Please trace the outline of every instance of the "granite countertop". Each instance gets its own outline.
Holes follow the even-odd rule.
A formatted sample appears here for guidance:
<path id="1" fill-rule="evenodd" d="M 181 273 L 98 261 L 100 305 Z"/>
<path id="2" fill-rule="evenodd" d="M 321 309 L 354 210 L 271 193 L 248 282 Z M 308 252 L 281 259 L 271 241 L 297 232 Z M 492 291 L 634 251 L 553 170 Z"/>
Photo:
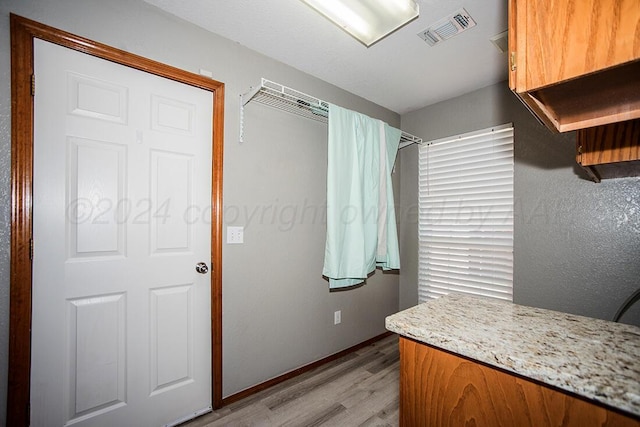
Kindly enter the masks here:
<path id="1" fill-rule="evenodd" d="M 514 304 L 510 302 L 453 294 L 419 305 L 390 316 L 386 318 L 386 328 L 403 336 L 545 383 L 635 415 L 640 417 L 640 327 Z"/>

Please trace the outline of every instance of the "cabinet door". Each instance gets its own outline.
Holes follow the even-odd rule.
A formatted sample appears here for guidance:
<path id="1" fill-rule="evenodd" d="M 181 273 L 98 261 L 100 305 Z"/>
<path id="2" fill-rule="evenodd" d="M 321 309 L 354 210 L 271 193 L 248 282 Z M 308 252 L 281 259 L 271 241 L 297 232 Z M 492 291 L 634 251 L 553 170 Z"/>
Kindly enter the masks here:
<path id="1" fill-rule="evenodd" d="M 517 92 L 528 91 L 628 62 L 640 57 L 640 33 L 638 29 L 640 17 L 640 0 L 518 0 L 515 8 L 516 0 L 510 0 L 514 17 L 510 17 L 510 24 L 516 26 L 515 36 L 517 37 Z"/>
<path id="2" fill-rule="evenodd" d="M 633 120 L 579 130 L 576 134 L 577 151 L 576 160 L 587 172 L 594 181 L 598 182 L 602 179 L 636 176 L 640 176 L 640 119 Z"/>
<path id="3" fill-rule="evenodd" d="M 640 421 L 605 408 L 569 394 L 464 358 L 401 337 L 399 342 L 400 348 L 400 427 L 429 426 L 455 427 L 466 425 L 502 427 L 520 426 L 525 427 L 549 427 L 553 426 L 574 427 L 594 426 L 617 427 L 639 427 Z"/>
<path id="4" fill-rule="evenodd" d="M 527 0 L 509 0 L 508 9 L 508 21 L 509 69 L 509 86 L 512 91 L 520 93 L 526 91 L 526 82 L 525 78 L 526 74 L 526 57 L 525 53 L 526 41 L 526 12 Z M 522 11 L 518 8 L 521 7 Z"/>

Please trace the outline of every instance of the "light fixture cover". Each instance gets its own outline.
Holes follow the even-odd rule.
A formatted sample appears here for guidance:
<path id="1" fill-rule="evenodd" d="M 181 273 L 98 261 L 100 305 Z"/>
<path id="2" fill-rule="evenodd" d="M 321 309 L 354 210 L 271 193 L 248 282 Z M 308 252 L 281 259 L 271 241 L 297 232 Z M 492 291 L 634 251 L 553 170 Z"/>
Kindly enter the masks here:
<path id="1" fill-rule="evenodd" d="M 419 6 L 415 0 L 301 0 L 368 47 L 380 40 L 419 16 Z"/>

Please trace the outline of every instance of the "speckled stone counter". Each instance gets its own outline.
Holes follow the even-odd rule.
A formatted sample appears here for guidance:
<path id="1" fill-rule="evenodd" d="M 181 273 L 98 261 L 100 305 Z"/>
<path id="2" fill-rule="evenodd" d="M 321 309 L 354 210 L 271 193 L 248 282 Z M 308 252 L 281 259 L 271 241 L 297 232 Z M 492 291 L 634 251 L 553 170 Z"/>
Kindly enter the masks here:
<path id="1" fill-rule="evenodd" d="M 418 305 L 386 318 L 386 329 L 406 337 L 436 347 L 545 383 L 635 415 L 640 417 L 640 328 L 634 326 L 519 305 L 501 301 L 461 295 L 450 295 Z"/>

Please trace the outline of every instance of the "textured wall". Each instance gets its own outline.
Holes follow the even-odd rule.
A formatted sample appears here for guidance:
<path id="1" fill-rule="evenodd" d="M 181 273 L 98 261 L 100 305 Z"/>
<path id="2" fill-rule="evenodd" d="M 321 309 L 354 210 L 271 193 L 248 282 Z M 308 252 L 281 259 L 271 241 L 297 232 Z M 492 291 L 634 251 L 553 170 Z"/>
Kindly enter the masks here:
<path id="1" fill-rule="evenodd" d="M 227 225 L 245 225 L 245 244 L 223 246 L 223 384 L 225 396 L 326 356 L 384 332 L 384 317 L 398 310 L 398 275 L 376 273 L 365 286 L 342 292 L 329 292 L 327 282 L 321 277 L 325 230 L 323 211 L 326 198 L 326 125 L 250 103 L 245 111 L 245 143 L 239 143 L 239 95 L 265 77 L 398 126 L 398 115 L 328 84 L 166 14 L 141 1 L 119 0 L 55 0 L 0 1 L 0 214 L 2 221 L 0 228 L 0 425 L 5 418 L 7 368 L 9 265 L 10 62 L 9 11 L 19 15 L 193 72 L 201 68 L 212 71 L 214 78 L 226 84 L 224 184 L 225 221 Z M 342 324 L 333 326 L 334 310 L 342 310 Z"/>
<path id="2" fill-rule="evenodd" d="M 402 128 L 427 140 L 432 140 L 510 122 L 515 123 L 514 302 L 534 306 L 611 320 L 620 306 L 640 285 L 640 177 L 603 181 L 600 185 L 590 181 L 574 161 L 575 133 L 554 134 L 539 124 L 510 91 L 504 82 L 403 115 Z M 402 151 L 401 206 L 406 210 L 417 201 L 417 146 Z M 417 259 L 405 257 L 400 279 L 400 307 L 404 308 L 416 304 Z M 417 221 L 412 217 L 401 225 L 401 245 L 404 253 L 415 252 L 417 247 Z M 627 312 L 622 321 L 640 325 L 640 302 Z"/>

